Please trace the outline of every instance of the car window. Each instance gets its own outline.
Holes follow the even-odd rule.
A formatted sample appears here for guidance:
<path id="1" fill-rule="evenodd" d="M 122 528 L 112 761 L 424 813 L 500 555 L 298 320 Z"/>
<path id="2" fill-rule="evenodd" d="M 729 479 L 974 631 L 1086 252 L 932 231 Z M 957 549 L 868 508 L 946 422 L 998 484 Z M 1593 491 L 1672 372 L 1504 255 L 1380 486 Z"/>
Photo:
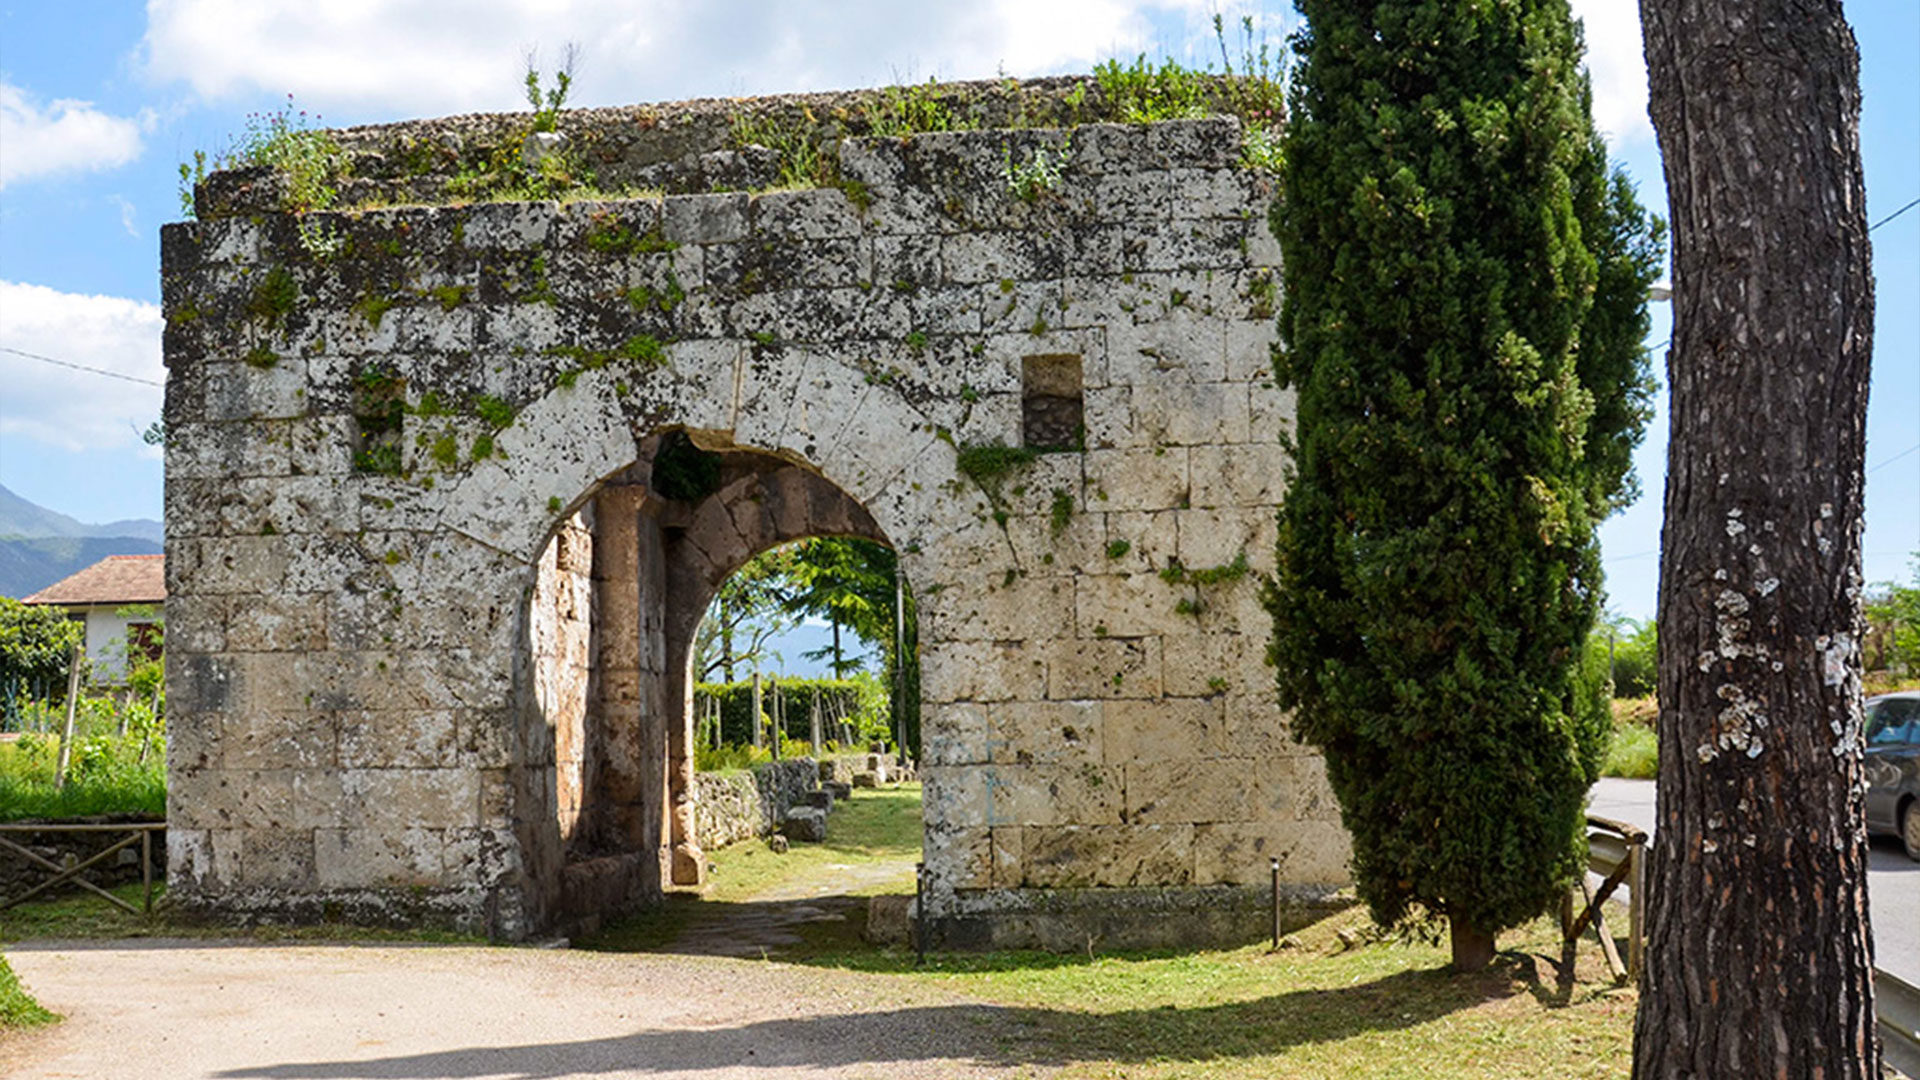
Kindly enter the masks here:
<path id="1" fill-rule="evenodd" d="M 1896 745 L 1920 742 L 1920 699 L 1891 699 L 1876 703 L 1867 719 L 1867 736 L 1871 745 Z"/>

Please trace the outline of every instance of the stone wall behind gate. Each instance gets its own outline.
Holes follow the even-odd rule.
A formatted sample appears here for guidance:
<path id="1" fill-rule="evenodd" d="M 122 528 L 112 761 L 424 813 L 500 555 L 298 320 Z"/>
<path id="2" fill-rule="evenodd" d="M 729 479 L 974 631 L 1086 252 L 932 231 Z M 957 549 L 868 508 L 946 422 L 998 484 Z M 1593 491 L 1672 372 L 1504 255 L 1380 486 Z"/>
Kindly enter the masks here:
<path id="1" fill-rule="evenodd" d="M 681 195 L 599 202 L 448 205 L 291 216 L 247 201 L 246 177 L 219 177 L 225 200 L 162 238 L 167 331 L 168 517 L 173 890 L 188 905 L 222 915 L 443 921 L 519 938 L 555 925 L 566 905 L 567 835 L 621 767 L 658 779 L 684 712 L 662 686 L 658 582 L 678 579 L 658 558 L 701 561 L 701 510 L 639 494 L 643 554 L 637 662 L 576 645 L 546 596 L 602 595 L 606 506 L 602 483 L 643 484 L 658 432 L 681 427 L 709 450 L 767 453 L 826 479 L 865 509 L 900 554 L 921 606 L 929 917 L 947 942 L 1073 944 L 1245 937 L 1259 932 L 1270 857 L 1291 889 L 1309 897 L 1343 882 L 1346 841 L 1317 758 L 1292 743 L 1270 693 L 1256 578 L 1269 568 L 1291 398 L 1270 380 L 1276 247 L 1265 225 L 1269 180 L 1241 167 L 1236 120 L 847 139 L 838 154 L 847 189 Z M 1085 441 L 994 472 L 966 449 L 1054 437 L 1077 403 Z M 1058 186 L 1030 201 L 1014 197 L 1003 171 L 1040 153 L 1065 163 Z M 628 792 L 637 824 L 607 834 L 647 861 L 673 830 Z M 588 662 L 582 736 L 570 736 L 552 663 Z M 590 507 L 591 553 L 568 555 L 573 515 Z M 379 431 L 381 394 L 406 403 L 397 433 Z M 594 765 L 604 743 L 629 765 Z"/>

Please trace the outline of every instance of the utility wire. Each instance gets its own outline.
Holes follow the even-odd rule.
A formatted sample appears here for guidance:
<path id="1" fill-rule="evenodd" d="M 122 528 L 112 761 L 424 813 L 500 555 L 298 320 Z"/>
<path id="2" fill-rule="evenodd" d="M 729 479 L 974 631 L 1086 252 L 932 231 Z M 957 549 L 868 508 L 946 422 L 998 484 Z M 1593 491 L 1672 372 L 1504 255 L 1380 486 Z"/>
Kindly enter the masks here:
<path id="1" fill-rule="evenodd" d="M 1882 461 L 1866 470 L 1869 474 L 1905 458 L 1920 450 L 1920 443 Z"/>
<path id="2" fill-rule="evenodd" d="M 1920 197 L 1917 197 L 1879 221 L 1870 226 L 1869 232 L 1873 231 L 1904 214 L 1909 210 L 1920 204 Z"/>
<path id="3" fill-rule="evenodd" d="M 69 362 L 5 346 L 0 346 L 0 351 L 71 369 L 156 387 L 164 387 L 163 383 L 153 380 Z"/>
<path id="4" fill-rule="evenodd" d="M 1870 226 L 1868 230 L 1869 234 L 1899 217 L 1920 204 L 1920 197 L 1917 197 Z M 1648 352 L 1655 352 L 1668 346 L 1673 342 L 1671 337 L 1658 345 L 1649 347 Z"/>

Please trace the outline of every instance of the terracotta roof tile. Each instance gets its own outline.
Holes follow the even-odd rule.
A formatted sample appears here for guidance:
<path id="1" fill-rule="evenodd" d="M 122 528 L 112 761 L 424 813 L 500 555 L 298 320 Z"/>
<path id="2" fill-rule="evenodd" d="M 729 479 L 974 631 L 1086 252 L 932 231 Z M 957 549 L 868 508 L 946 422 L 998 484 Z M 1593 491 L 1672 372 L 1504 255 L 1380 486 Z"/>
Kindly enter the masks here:
<path id="1" fill-rule="evenodd" d="M 109 556 L 23 599 L 23 603 L 42 605 L 126 604 L 161 602 L 166 598 L 163 554 Z"/>

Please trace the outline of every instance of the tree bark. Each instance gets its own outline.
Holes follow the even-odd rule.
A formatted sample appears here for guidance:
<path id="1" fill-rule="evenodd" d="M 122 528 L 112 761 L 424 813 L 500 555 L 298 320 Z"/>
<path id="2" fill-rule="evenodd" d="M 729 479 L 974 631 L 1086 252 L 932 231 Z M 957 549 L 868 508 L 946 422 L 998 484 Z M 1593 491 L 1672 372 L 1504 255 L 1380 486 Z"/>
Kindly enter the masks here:
<path id="1" fill-rule="evenodd" d="M 1858 132 L 1858 56 L 1838 0 L 1641 0 L 1644 44 L 1674 228 L 1676 324 L 1668 368 L 1672 395 L 1659 620 L 1660 683 L 1658 827 L 1652 849 L 1647 964 L 1636 1027 L 1634 1077 L 1772 1077 L 1877 1078 L 1863 817 L 1859 660 L 1863 462 L 1873 298 Z"/>
<path id="2" fill-rule="evenodd" d="M 1484 931 L 1457 918 L 1449 918 L 1451 966 L 1456 973 L 1471 973 L 1483 970 L 1492 962 L 1496 949 L 1496 935 Z"/>

